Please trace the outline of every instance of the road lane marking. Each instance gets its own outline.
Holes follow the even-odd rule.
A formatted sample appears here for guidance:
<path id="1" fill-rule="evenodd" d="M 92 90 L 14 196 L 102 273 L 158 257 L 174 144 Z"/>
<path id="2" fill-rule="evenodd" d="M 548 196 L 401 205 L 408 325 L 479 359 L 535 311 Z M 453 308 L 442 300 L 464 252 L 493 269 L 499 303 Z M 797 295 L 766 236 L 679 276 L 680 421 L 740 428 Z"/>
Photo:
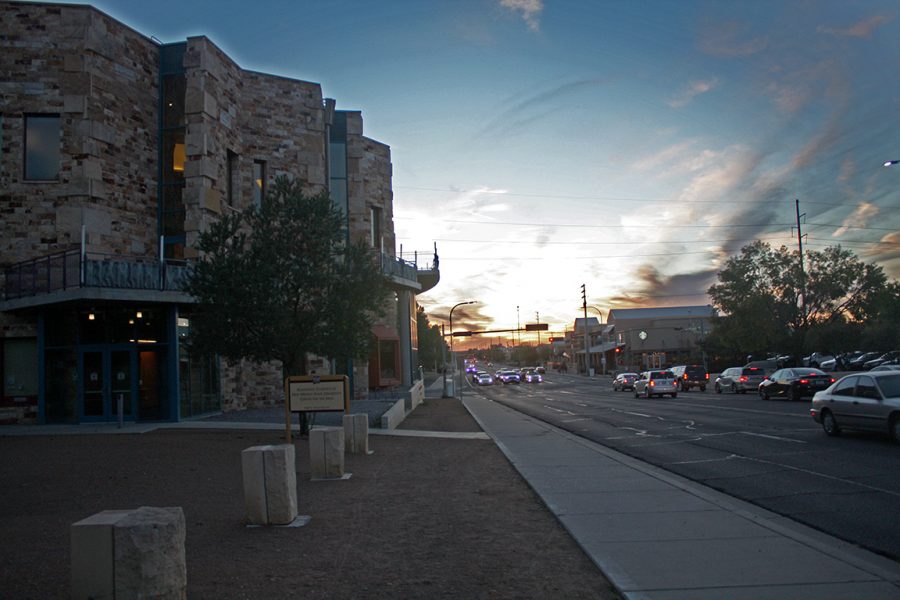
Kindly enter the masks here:
<path id="1" fill-rule="evenodd" d="M 794 439 L 771 435 L 764 434 L 745 431 L 741 431 L 737 432 L 745 435 L 760 437 L 770 439 L 795 443 L 807 444 L 808 442 L 802 440 L 798 440 Z"/>

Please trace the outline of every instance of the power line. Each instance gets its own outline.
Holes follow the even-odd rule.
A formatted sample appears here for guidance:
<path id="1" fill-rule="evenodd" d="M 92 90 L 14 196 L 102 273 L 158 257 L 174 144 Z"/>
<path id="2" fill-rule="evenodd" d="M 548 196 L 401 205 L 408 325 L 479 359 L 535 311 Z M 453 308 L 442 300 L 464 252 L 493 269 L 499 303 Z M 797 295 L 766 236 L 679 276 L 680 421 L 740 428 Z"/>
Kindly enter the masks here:
<path id="1" fill-rule="evenodd" d="M 494 195 L 500 197 L 519 197 L 549 199 L 584 200 L 591 201 L 638 202 L 659 203 L 674 202 L 673 198 L 642 198 L 607 196 L 589 196 L 554 194 L 538 194 L 507 192 L 499 193 L 488 190 L 478 189 L 473 190 L 401 186 L 394 185 L 393 189 L 403 189 L 408 190 L 458 194 L 477 194 Z M 746 204 L 745 200 L 721 200 L 677 200 L 677 202 L 687 204 Z M 803 203 L 821 206 L 847 206 L 847 203 L 838 203 L 807 201 Z M 787 200 L 758 200 L 753 204 L 777 204 L 790 201 Z"/>

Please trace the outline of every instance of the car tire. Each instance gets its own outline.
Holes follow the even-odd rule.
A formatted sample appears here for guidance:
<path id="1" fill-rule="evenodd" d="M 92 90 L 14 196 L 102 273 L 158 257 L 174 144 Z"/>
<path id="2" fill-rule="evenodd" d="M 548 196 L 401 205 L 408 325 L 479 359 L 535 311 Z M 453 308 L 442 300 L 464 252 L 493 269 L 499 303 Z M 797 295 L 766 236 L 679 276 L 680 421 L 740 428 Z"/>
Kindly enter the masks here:
<path id="1" fill-rule="evenodd" d="M 638 392 L 637 392 L 636 388 L 633 388 L 633 392 L 634 396 L 635 399 L 639 398 Z"/>
<path id="2" fill-rule="evenodd" d="M 896 414 L 892 418 L 889 425 L 889 430 L 890 436 L 893 442 L 900 445 L 900 415 Z"/>
<path id="3" fill-rule="evenodd" d="M 792 386 L 787 389 L 787 390 L 785 394 L 786 400 L 789 402 L 793 402 L 795 399 L 795 395 L 793 387 Z"/>
<path id="4" fill-rule="evenodd" d="M 676 393 L 672 393 L 671 396 L 673 399 L 676 398 L 677 398 L 677 391 Z"/>
<path id="5" fill-rule="evenodd" d="M 718 383 L 716 383 L 714 389 L 715 389 L 715 393 L 720 394 L 722 393 L 722 390 Z"/>
<path id="6" fill-rule="evenodd" d="M 645 395 L 646 399 L 650 399 L 652 396 L 648 385 L 648 387 L 645 388 Z"/>
<path id="7" fill-rule="evenodd" d="M 766 390 L 763 390 L 762 395 L 763 400 L 768 401 L 770 400 L 770 395 L 769 397 L 768 389 L 764 389 Z"/>
<path id="8" fill-rule="evenodd" d="M 737 391 L 736 384 L 733 383 L 731 386 L 731 391 L 733 394 L 737 394 L 738 393 Z"/>
<path id="9" fill-rule="evenodd" d="M 840 426 L 838 424 L 831 411 L 826 409 L 822 413 L 822 423 L 823 429 L 828 436 L 838 436 L 841 432 Z"/>
<path id="10" fill-rule="evenodd" d="M 705 385 L 701 385 L 699 388 L 699 389 L 701 392 L 705 392 L 706 391 L 706 387 Z"/>

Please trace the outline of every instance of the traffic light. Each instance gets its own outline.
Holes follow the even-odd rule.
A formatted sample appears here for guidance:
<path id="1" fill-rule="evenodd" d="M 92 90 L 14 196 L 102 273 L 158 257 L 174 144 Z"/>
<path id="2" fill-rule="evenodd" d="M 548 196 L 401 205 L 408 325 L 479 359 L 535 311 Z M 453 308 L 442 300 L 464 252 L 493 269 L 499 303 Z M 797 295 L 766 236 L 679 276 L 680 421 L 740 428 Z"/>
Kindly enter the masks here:
<path id="1" fill-rule="evenodd" d="M 581 290 L 583 305 L 583 307 L 586 307 L 586 288 L 585 284 L 581 284 Z"/>

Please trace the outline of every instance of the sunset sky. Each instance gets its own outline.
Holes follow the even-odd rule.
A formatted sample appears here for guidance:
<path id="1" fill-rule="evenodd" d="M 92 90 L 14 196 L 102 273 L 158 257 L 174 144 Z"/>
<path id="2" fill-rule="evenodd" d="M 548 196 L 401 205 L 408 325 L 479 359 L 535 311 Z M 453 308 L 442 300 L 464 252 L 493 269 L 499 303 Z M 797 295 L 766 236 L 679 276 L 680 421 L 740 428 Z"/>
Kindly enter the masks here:
<path id="1" fill-rule="evenodd" d="M 539 319 L 560 332 L 580 314 L 580 286 L 585 283 L 592 316 L 616 307 L 708 304 L 706 293 L 723 261 L 755 238 L 796 247 L 794 199 L 799 199 L 810 250 L 838 243 L 883 266 L 893 278 L 900 276 L 900 167 L 884 168 L 883 161 L 900 157 L 900 4 L 895 1 L 593 1 L 527 0 L 238 2 L 229 0 L 132 2 L 109 0 L 94 5 L 145 34 L 170 43 L 198 33 L 209 37 L 243 67 L 320 83 L 326 96 L 336 98 L 339 109 L 363 110 L 366 134 L 392 147 L 396 249 L 429 257 L 435 242 L 440 256 L 441 283 L 418 299 L 436 323 L 459 301 L 478 300 L 454 311 L 454 329 L 497 329 L 515 327 Z"/>

